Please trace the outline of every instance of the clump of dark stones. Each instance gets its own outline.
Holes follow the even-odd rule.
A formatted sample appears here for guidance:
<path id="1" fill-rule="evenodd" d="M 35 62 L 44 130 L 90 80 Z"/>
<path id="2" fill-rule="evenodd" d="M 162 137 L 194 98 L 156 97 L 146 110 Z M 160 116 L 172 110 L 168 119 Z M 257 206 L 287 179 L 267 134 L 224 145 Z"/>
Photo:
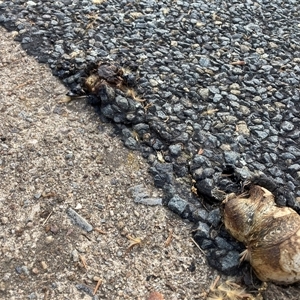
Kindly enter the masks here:
<path id="1" fill-rule="evenodd" d="M 262 172 L 255 173 L 251 172 L 244 166 L 238 166 L 236 153 L 225 152 L 225 163 L 213 164 L 210 158 L 209 151 L 189 157 L 184 150 L 187 140 L 176 140 L 177 135 L 172 135 L 172 128 L 155 116 L 155 110 L 151 109 L 151 105 L 138 101 L 131 96 L 137 94 L 127 93 L 137 87 L 138 81 L 133 73 L 125 72 L 123 68 L 114 64 L 105 62 L 100 62 L 89 69 L 82 82 L 82 88 L 88 96 L 89 102 L 99 109 L 101 116 L 116 123 L 127 147 L 133 150 L 142 149 L 142 152 L 151 164 L 149 171 L 153 175 L 155 187 L 163 189 L 164 193 L 163 202 L 173 211 L 182 217 L 195 223 L 193 234 L 194 239 L 206 253 L 209 264 L 227 275 L 242 274 L 245 264 L 240 264 L 239 254 L 244 250 L 244 246 L 235 240 L 225 231 L 222 221 L 222 202 L 229 193 L 241 194 L 250 184 L 258 183 L 271 191 L 277 196 L 278 202 L 287 198 L 288 190 L 279 189 L 275 182 Z M 186 178 L 190 175 L 194 186 L 194 193 L 181 187 L 187 186 L 187 182 L 178 182 L 178 178 Z M 161 157 L 156 153 L 168 153 Z M 129 128 L 123 125 L 132 125 Z M 175 140 L 178 143 L 170 143 Z M 131 78 L 129 83 L 127 78 Z"/>
<path id="2" fill-rule="evenodd" d="M 98 108 L 102 116 L 103 117 L 118 124 L 133 124 L 143 122 L 145 117 L 144 100 L 140 98 L 135 90 L 136 84 L 136 76 L 128 69 L 123 68 L 116 64 L 105 62 L 99 62 L 88 67 L 82 80 L 82 90 L 86 93 L 90 104 Z M 125 144 L 132 149 L 137 149 L 137 144 L 131 132 L 124 128 Z"/>

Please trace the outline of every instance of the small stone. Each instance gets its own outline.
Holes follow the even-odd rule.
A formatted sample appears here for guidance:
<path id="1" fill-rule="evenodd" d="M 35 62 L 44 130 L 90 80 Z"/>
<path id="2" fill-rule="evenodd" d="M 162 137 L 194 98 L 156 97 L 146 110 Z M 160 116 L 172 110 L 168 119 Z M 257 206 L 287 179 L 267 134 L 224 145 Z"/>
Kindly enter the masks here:
<path id="1" fill-rule="evenodd" d="M 250 47 L 249 47 L 245 45 L 241 45 L 240 48 L 240 49 L 242 53 L 246 53 L 250 51 Z"/>
<path id="2" fill-rule="evenodd" d="M 191 170 L 194 170 L 199 168 L 200 167 L 210 167 L 212 166 L 210 161 L 209 160 L 209 159 L 202 155 L 195 155 L 195 156 L 191 164 Z"/>
<path id="3" fill-rule="evenodd" d="M 3 277 L 2 278 L 3 281 L 8 281 L 10 279 L 11 275 L 11 273 L 5 273 Z"/>
<path id="4" fill-rule="evenodd" d="M 213 102 L 217 103 L 221 101 L 222 97 L 223 98 L 221 94 L 215 94 L 213 98 Z"/>
<path id="5" fill-rule="evenodd" d="M 292 131 L 294 128 L 294 126 L 291 122 L 285 121 L 281 124 L 281 128 L 285 131 Z"/>
<path id="6" fill-rule="evenodd" d="M 129 108 L 129 104 L 126 98 L 122 97 L 123 96 L 118 95 L 115 100 L 117 105 L 121 110 L 126 112 Z"/>
<path id="7" fill-rule="evenodd" d="M 183 213 L 186 208 L 188 204 L 187 201 L 183 200 L 182 198 L 177 195 L 176 195 L 169 201 L 168 206 L 172 211 L 173 211 L 180 215 Z"/>
<path id="8" fill-rule="evenodd" d="M 73 262 L 78 262 L 79 260 L 79 255 L 77 250 L 75 249 L 74 249 L 71 254 L 72 256 Z"/>
<path id="9" fill-rule="evenodd" d="M 222 144 L 220 147 L 221 150 L 226 151 L 230 151 L 231 150 L 231 146 L 228 144 Z"/>
<path id="10" fill-rule="evenodd" d="M 224 273 L 227 274 L 231 273 L 240 263 L 240 256 L 239 252 L 235 251 L 231 251 L 220 260 L 222 267 L 223 268 L 221 268 Z"/>
<path id="11" fill-rule="evenodd" d="M 241 91 L 240 90 L 236 90 L 232 89 L 231 88 L 230 93 L 236 96 L 240 95 L 241 93 Z"/>
<path id="12" fill-rule="evenodd" d="M 201 195 L 212 197 L 212 194 L 211 194 L 213 187 L 214 189 L 215 184 L 214 180 L 209 178 L 205 178 L 204 180 L 198 180 L 196 184 L 196 186 L 200 194 L 203 194 Z"/>
<path id="13" fill-rule="evenodd" d="M 39 274 L 39 272 L 38 268 L 34 267 L 32 270 L 32 273 L 35 275 Z"/>
<path id="14" fill-rule="evenodd" d="M 206 57 L 201 57 L 199 61 L 200 66 L 206 68 L 210 66 L 211 64 L 210 60 Z"/>
<path id="15" fill-rule="evenodd" d="M 48 266 L 45 261 L 41 261 L 41 268 L 42 266 L 43 270 L 47 270 L 48 268 Z"/>
<path id="16" fill-rule="evenodd" d="M 42 193 L 38 192 L 40 193 L 36 193 L 34 196 L 35 199 L 39 199 L 42 195 Z"/>
<path id="17" fill-rule="evenodd" d="M 5 225 L 6 224 L 8 223 L 8 218 L 6 217 L 2 217 L 1 220 L 1 224 Z"/>
<path id="18" fill-rule="evenodd" d="M 210 93 L 208 88 L 202 88 L 198 90 L 198 91 L 200 95 L 204 100 L 208 99 L 209 95 L 209 93 Z"/>
<path id="19" fill-rule="evenodd" d="M 215 239 L 215 241 L 218 247 L 221 249 L 229 250 L 229 251 L 233 249 L 233 246 L 226 241 L 227 240 L 221 237 L 217 236 Z"/>
<path id="20" fill-rule="evenodd" d="M 256 48 L 256 52 L 261 55 L 264 54 L 264 49 L 262 48 Z"/>
<path id="21" fill-rule="evenodd" d="M 125 141 L 124 143 L 126 147 L 132 150 L 135 150 L 136 149 L 138 144 L 136 140 L 132 137 L 128 137 Z"/>
<path id="22" fill-rule="evenodd" d="M 50 230 L 53 234 L 57 234 L 59 231 L 59 227 L 55 224 L 53 224 L 50 226 Z"/>
<path id="23" fill-rule="evenodd" d="M 240 85 L 238 83 L 234 83 L 230 85 L 230 89 L 235 90 L 240 90 Z"/>
<path id="24" fill-rule="evenodd" d="M 54 240 L 53 236 L 47 236 L 45 240 L 46 244 L 51 244 Z"/>
<path id="25" fill-rule="evenodd" d="M 171 155 L 176 157 L 180 155 L 182 149 L 182 145 L 180 144 L 174 144 L 176 145 L 171 145 L 169 146 L 169 150 Z"/>
<path id="26" fill-rule="evenodd" d="M 246 122 L 243 121 L 239 122 L 236 126 L 236 131 L 240 134 L 247 136 L 251 135 L 250 134 L 250 131 L 247 126 Z"/>
<path id="27" fill-rule="evenodd" d="M 23 273 L 27 275 L 31 274 L 30 273 L 27 266 L 25 266 L 25 265 L 21 267 L 21 273 Z"/>
<path id="28" fill-rule="evenodd" d="M 208 212 L 204 209 L 197 209 L 194 215 L 194 217 L 196 220 L 200 220 L 199 219 L 203 221 L 205 221 L 208 215 Z"/>
<path id="29" fill-rule="evenodd" d="M 273 42 L 269 42 L 269 47 L 273 49 L 276 48 L 278 48 L 278 45 L 277 44 Z"/>
<path id="30" fill-rule="evenodd" d="M 263 99 L 259 96 L 255 96 L 253 99 L 253 101 L 258 102 L 262 100 Z"/>
<path id="31" fill-rule="evenodd" d="M 228 97 L 228 99 L 231 103 L 231 104 L 234 108 L 235 105 L 232 104 L 235 102 L 237 102 L 239 101 L 238 97 L 232 94 L 228 94 L 227 99 Z M 239 106 L 238 102 L 237 104 L 236 106 L 238 106 L 237 109 Z"/>
<path id="32" fill-rule="evenodd" d="M 239 110 L 242 114 L 247 116 L 248 115 L 252 112 L 251 111 L 247 106 L 241 105 L 239 108 Z"/>
<path id="33" fill-rule="evenodd" d="M 70 152 L 65 155 L 65 159 L 69 160 L 69 159 L 73 158 L 73 154 L 74 153 Z"/>
<path id="34" fill-rule="evenodd" d="M 1 281 L 0 284 L 0 290 L 1 292 L 5 292 L 6 288 L 5 282 Z"/>
<path id="35" fill-rule="evenodd" d="M 212 226 L 217 227 L 218 225 L 221 221 L 221 213 L 219 208 L 215 208 L 217 209 L 214 209 L 208 213 L 207 222 L 212 225 Z"/>
<path id="36" fill-rule="evenodd" d="M 37 296 L 35 292 L 33 292 L 31 293 L 26 297 L 30 300 L 34 300 L 37 299 Z"/>
<path id="37" fill-rule="evenodd" d="M 300 165 L 298 164 L 294 164 L 290 166 L 289 165 L 288 169 L 294 172 L 295 171 L 299 171 L 300 169 Z"/>
<path id="38" fill-rule="evenodd" d="M 77 210 L 78 210 L 82 209 L 82 205 L 79 203 L 78 203 L 75 208 Z"/>
<path id="39" fill-rule="evenodd" d="M 158 81 L 154 80 L 155 79 L 150 79 L 149 81 L 151 86 L 154 87 L 158 86 Z"/>
<path id="40" fill-rule="evenodd" d="M 161 188 L 165 186 L 167 184 L 173 184 L 174 179 L 173 176 L 173 165 L 169 163 L 156 163 L 155 166 L 154 166 L 149 169 L 152 174 L 154 177 L 154 183 L 156 187 Z"/>
<path id="41" fill-rule="evenodd" d="M 194 237 L 199 238 L 210 238 L 209 231 L 210 233 L 210 229 L 209 227 L 206 223 L 200 222 L 198 222 L 196 232 L 194 236 Z"/>
<path id="42" fill-rule="evenodd" d="M 32 1 L 27 1 L 27 5 L 30 6 L 35 6 L 38 4 L 36 2 Z"/>
<path id="43" fill-rule="evenodd" d="M 266 139 L 264 138 L 268 137 L 268 132 L 257 130 L 255 130 L 255 132 L 260 139 Z"/>
<path id="44" fill-rule="evenodd" d="M 225 250 L 217 250 L 213 249 L 208 252 L 208 256 L 207 256 L 209 264 L 213 267 L 222 272 L 226 275 L 234 275 L 233 272 L 236 272 L 238 267 L 240 263 L 240 259 L 239 252 L 235 251 L 231 251 L 229 252 Z"/>
<path id="45" fill-rule="evenodd" d="M 84 292 L 89 295 L 92 296 L 93 296 L 93 290 L 89 287 L 86 285 L 82 284 L 78 284 L 74 286 L 79 290 L 79 291 Z"/>
<path id="46" fill-rule="evenodd" d="M 74 224 L 78 226 L 88 232 L 91 232 L 93 230 L 93 226 L 87 222 L 87 220 L 81 216 L 74 210 L 72 208 L 68 208 L 67 211 L 68 216 L 70 217 Z"/>

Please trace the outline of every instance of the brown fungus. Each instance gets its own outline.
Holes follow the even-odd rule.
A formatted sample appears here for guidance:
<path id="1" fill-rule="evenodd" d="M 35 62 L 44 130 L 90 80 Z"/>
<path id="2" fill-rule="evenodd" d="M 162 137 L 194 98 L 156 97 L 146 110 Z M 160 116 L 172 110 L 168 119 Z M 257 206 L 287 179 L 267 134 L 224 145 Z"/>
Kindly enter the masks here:
<path id="1" fill-rule="evenodd" d="M 273 194 L 265 188 L 257 185 L 253 185 L 248 192 L 238 196 L 234 194 L 229 194 L 224 202 L 224 223 L 226 228 L 232 236 L 241 242 L 246 246 L 246 250 L 241 254 L 243 259 L 248 260 L 253 268 L 258 278 L 263 281 L 270 281 L 280 284 L 291 284 L 300 281 L 300 215 L 292 209 L 287 207 L 278 207 L 275 203 Z"/>
<path id="2" fill-rule="evenodd" d="M 144 102 L 145 100 L 138 96 L 134 88 L 136 87 L 137 83 L 136 76 L 132 73 L 130 69 L 119 67 L 121 66 L 111 63 L 100 62 L 96 65 L 91 66 L 87 72 L 89 74 L 83 81 L 83 85 L 84 91 L 102 99 L 103 98 L 109 98 L 109 100 L 113 100 L 115 97 L 115 91 L 119 90 L 126 94 L 125 95 L 130 97 L 134 100 L 140 102 Z"/>

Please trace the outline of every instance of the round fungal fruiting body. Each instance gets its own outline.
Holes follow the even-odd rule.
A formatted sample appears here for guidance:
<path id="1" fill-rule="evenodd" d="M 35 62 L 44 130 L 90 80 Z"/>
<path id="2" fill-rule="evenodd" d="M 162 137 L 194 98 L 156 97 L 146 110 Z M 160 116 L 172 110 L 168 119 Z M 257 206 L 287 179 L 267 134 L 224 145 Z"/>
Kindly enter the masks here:
<path id="1" fill-rule="evenodd" d="M 292 209 L 287 207 L 278 207 L 275 203 L 273 194 L 265 188 L 255 185 L 250 188 L 249 192 L 238 196 L 234 194 L 230 194 L 225 201 L 224 214 L 224 223 L 226 228 L 231 234 L 231 235 L 244 244 L 247 248 L 243 254 L 243 258 L 249 260 L 258 278 L 263 281 L 271 281 L 280 284 L 289 284 L 300 281 L 300 215 Z"/>

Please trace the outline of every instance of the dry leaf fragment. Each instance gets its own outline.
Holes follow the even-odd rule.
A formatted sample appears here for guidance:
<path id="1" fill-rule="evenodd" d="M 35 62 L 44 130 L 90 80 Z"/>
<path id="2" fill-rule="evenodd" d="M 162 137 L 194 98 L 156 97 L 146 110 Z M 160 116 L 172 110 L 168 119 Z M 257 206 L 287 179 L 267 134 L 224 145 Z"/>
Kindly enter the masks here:
<path id="1" fill-rule="evenodd" d="M 164 119 L 164 123 L 167 123 L 169 121 L 170 117 L 171 116 L 167 116 L 165 120 Z"/>
<path id="2" fill-rule="evenodd" d="M 69 96 L 66 95 L 62 97 L 58 102 L 60 104 L 64 103 L 68 103 L 72 101 L 72 98 Z"/>
<path id="3" fill-rule="evenodd" d="M 153 106 L 153 103 L 149 102 L 151 103 L 147 103 L 144 107 L 145 112 L 147 112 L 148 109 Z"/>
<path id="4" fill-rule="evenodd" d="M 246 292 L 241 286 L 233 281 L 233 279 L 229 279 L 222 283 L 218 285 L 219 279 L 220 281 L 220 276 L 217 276 L 217 277 L 211 285 L 207 294 L 206 293 L 207 298 L 205 299 L 210 300 L 254 300 L 254 298 L 251 294 L 247 293 Z"/>
<path id="5" fill-rule="evenodd" d="M 208 110 L 202 113 L 201 115 L 205 116 L 206 115 L 213 115 L 216 111 L 217 113 L 218 109 L 208 109 Z"/>
<path id="6" fill-rule="evenodd" d="M 131 252 L 131 249 L 135 246 L 141 246 L 142 241 L 141 238 L 137 237 L 137 238 L 132 237 L 131 235 L 127 235 L 127 237 L 130 241 L 130 243 L 127 249 L 126 250 L 125 255 L 127 255 L 130 250 Z"/>
<path id="7" fill-rule="evenodd" d="M 198 192 L 197 188 L 193 185 L 191 188 L 191 192 L 196 195 L 198 195 Z"/>
<path id="8" fill-rule="evenodd" d="M 94 230 L 102 234 L 106 234 L 106 232 L 96 227 L 95 229 L 94 227 Z"/>
<path id="9" fill-rule="evenodd" d="M 157 158 L 159 162 L 164 163 L 165 162 L 162 152 L 157 152 Z"/>
<path id="10" fill-rule="evenodd" d="M 134 100 L 138 102 L 145 102 L 146 100 L 141 98 L 141 97 L 138 96 L 134 89 L 130 88 L 126 88 L 128 89 L 123 89 L 126 93 L 126 95 L 130 97 Z"/>
<path id="11" fill-rule="evenodd" d="M 174 230 L 172 228 L 169 233 L 168 237 L 165 242 L 164 246 L 167 247 L 169 246 L 173 238 L 173 234 Z"/>
<path id="12" fill-rule="evenodd" d="M 148 300 L 164 300 L 164 297 L 161 293 L 157 292 L 154 291 L 153 293 L 152 291 L 147 299 Z"/>
<path id="13" fill-rule="evenodd" d="M 204 149 L 201 148 L 199 149 L 197 154 L 200 155 L 202 155 L 204 153 Z"/>
<path id="14" fill-rule="evenodd" d="M 107 0 L 93 0 L 91 1 L 95 4 L 101 4 Z"/>
<path id="15" fill-rule="evenodd" d="M 42 197 L 45 198 L 49 198 L 57 196 L 56 192 L 50 191 L 52 192 L 48 192 L 48 193 L 44 191 L 42 194 Z"/>
<path id="16" fill-rule="evenodd" d="M 247 63 L 244 61 L 235 61 L 230 63 L 232 64 L 230 65 L 244 65 Z"/>
<path id="17" fill-rule="evenodd" d="M 79 257 L 85 269 L 87 270 L 87 266 L 86 259 L 84 256 L 80 255 L 79 256 Z"/>

